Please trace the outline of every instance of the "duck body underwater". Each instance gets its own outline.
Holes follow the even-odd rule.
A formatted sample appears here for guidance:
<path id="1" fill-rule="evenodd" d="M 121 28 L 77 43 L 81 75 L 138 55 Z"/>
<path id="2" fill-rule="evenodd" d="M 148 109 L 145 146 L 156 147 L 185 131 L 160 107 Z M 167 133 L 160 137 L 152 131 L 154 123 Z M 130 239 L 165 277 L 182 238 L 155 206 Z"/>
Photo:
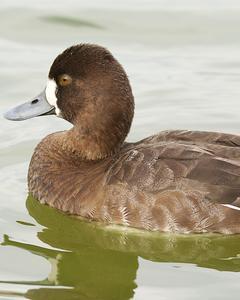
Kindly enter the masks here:
<path id="1" fill-rule="evenodd" d="M 164 131 L 135 143 L 124 142 L 131 126 L 134 112 L 134 99 L 129 81 L 123 68 L 108 50 L 98 45 L 80 44 L 67 49 L 55 59 L 50 69 L 46 89 L 34 99 L 11 110 L 4 115 L 9 120 L 22 120 L 38 116 L 54 114 L 72 123 L 73 127 L 69 130 L 51 134 L 44 138 L 36 147 L 29 166 L 28 181 L 29 192 L 42 203 L 47 204 L 66 213 L 109 224 L 116 224 L 154 231 L 181 233 L 195 233 L 214 232 L 228 234 L 240 233 L 240 136 L 222 133 L 178 130 L 172 131 Z"/>

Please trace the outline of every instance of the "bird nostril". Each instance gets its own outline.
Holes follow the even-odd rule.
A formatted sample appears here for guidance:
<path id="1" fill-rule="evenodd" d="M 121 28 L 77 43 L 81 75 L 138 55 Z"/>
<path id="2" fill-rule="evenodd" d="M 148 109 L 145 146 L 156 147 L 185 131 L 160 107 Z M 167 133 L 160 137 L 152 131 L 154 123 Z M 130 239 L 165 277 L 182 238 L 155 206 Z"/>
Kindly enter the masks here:
<path id="1" fill-rule="evenodd" d="M 38 103 L 39 100 L 37 99 L 35 99 L 31 101 L 31 104 L 34 104 Z"/>

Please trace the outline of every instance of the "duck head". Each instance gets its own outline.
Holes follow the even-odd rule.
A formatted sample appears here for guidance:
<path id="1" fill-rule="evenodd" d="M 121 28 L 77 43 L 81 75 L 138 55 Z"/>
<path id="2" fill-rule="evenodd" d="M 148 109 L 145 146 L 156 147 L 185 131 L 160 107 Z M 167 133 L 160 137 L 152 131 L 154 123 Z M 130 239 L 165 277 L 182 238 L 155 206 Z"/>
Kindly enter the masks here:
<path id="1" fill-rule="evenodd" d="M 68 48 L 55 59 L 50 69 L 46 87 L 43 92 L 32 100 L 16 107 L 12 109 L 5 114 L 5 118 L 12 120 L 23 120 L 38 116 L 54 114 L 68 121 L 74 125 L 73 129 L 76 134 L 75 138 L 80 139 L 91 140 L 91 145 L 97 144 L 102 146 L 102 152 L 97 156 L 105 157 L 112 153 L 122 144 L 128 133 L 132 122 L 134 107 L 134 100 L 128 78 L 123 68 L 108 50 L 100 46 L 88 44 L 80 44 Z"/>

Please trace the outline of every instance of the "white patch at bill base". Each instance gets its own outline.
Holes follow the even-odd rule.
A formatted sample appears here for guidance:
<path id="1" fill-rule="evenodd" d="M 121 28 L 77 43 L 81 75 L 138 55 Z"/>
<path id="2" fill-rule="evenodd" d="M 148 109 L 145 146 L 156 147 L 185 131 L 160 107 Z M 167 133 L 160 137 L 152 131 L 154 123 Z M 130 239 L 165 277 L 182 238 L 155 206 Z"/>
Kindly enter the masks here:
<path id="1" fill-rule="evenodd" d="M 46 96 L 46 98 L 49 104 L 55 107 L 56 115 L 59 116 L 60 116 L 61 113 L 60 110 L 57 105 L 57 99 L 56 95 L 57 85 L 54 79 L 49 79 L 47 83 L 45 92 Z"/>

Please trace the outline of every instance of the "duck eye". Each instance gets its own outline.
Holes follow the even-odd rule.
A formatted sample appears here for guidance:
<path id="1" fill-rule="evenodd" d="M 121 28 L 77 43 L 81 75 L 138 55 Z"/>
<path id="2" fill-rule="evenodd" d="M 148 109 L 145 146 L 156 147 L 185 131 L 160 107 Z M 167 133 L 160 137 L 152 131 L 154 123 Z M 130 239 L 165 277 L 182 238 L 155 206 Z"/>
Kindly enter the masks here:
<path id="1" fill-rule="evenodd" d="M 66 86 L 70 84 L 71 84 L 72 80 L 72 79 L 69 75 L 65 74 L 64 74 L 60 76 L 59 76 L 58 80 L 58 84 L 61 86 Z"/>

